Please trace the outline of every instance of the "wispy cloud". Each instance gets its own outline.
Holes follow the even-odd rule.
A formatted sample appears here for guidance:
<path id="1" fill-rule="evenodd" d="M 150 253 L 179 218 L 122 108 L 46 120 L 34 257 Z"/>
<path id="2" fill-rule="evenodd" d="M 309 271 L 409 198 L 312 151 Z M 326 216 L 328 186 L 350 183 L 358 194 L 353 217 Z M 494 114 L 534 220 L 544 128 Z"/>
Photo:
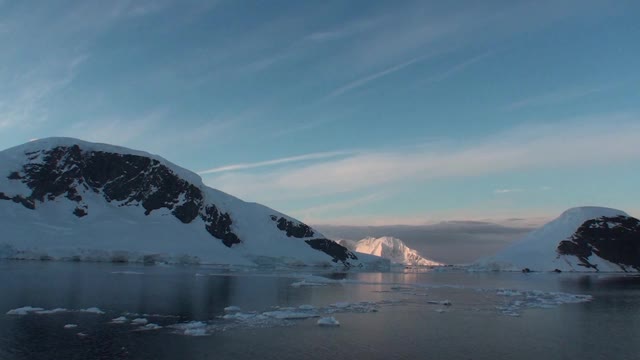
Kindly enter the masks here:
<path id="1" fill-rule="evenodd" d="M 509 111 L 517 110 L 528 107 L 551 105 L 559 104 L 575 100 L 607 90 L 608 87 L 597 86 L 599 87 L 572 88 L 557 90 L 546 93 L 520 99 L 509 104 L 504 107 L 504 110 Z"/>
<path id="2" fill-rule="evenodd" d="M 250 163 L 242 163 L 223 166 L 200 171 L 197 173 L 201 175 L 209 174 L 242 170 L 286 164 L 290 163 L 326 159 L 351 154 L 354 152 L 342 151 L 336 151 L 334 152 L 324 152 L 307 154 L 282 158 Z"/>
<path id="3" fill-rule="evenodd" d="M 334 90 L 327 95 L 323 100 L 327 100 L 331 99 L 358 88 L 363 86 L 370 82 L 374 81 L 385 76 L 392 74 L 412 65 L 418 63 L 427 59 L 432 56 L 420 56 L 409 60 L 393 66 L 387 68 L 383 70 L 369 75 L 353 81 L 346 84 Z"/>
<path id="4" fill-rule="evenodd" d="M 79 68 L 89 57 L 86 53 L 63 59 L 43 63 L 22 74 L 13 77 L 4 81 L 5 88 L 0 93 L 4 98 L 0 103 L 0 129 L 6 129 L 16 127 L 28 127 L 46 119 L 48 112 L 44 103 L 51 97 L 58 93 L 72 82 L 76 76 Z"/>
<path id="5" fill-rule="evenodd" d="M 493 174 L 522 169 L 532 169 L 565 166 L 575 167 L 588 166 L 640 158 L 640 148 L 636 145 L 640 139 L 640 120 L 637 115 L 606 115 L 558 125 L 520 127 L 491 137 L 471 145 L 464 145 L 453 142 L 438 149 L 416 147 L 415 151 L 363 151 L 336 159 L 258 174 L 250 173 L 230 173 L 208 179 L 210 185 L 252 200 L 273 201 L 269 194 L 284 194 L 288 197 L 306 198 L 333 194 L 376 189 L 389 184 L 399 188 L 404 183 L 415 181 L 426 181 L 439 178 L 457 178 Z"/>
<path id="6" fill-rule="evenodd" d="M 427 82 L 438 82 L 444 80 L 449 77 L 463 71 L 470 66 L 485 59 L 493 54 L 491 50 L 477 55 L 476 55 L 462 62 L 455 65 L 443 72 L 427 79 Z"/>

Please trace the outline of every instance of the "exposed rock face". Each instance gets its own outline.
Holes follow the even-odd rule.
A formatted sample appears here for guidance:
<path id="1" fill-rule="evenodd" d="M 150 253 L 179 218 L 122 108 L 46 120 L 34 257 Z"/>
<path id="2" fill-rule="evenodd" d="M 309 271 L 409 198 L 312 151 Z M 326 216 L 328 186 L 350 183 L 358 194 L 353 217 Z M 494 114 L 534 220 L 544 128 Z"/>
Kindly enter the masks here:
<path id="1" fill-rule="evenodd" d="M 345 265 L 349 263 L 348 260 L 356 260 L 358 259 L 356 255 L 343 246 L 336 243 L 336 242 L 326 239 L 313 239 L 304 241 L 309 245 L 314 249 L 322 251 L 327 254 L 333 258 L 333 262 L 343 262 Z"/>
<path id="2" fill-rule="evenodd" d="M 294 222 L 283 217 L 278 218 L 277 216 L 273 215 L 271 217 L 272 220 L 277 222 L 277 226 L 281 231 L 285 231 L 288 237 L 294 237 L 299 238 L 312 237 L 315 235 L 313 230 L 308 226 L 306 224 Z"/>
<path id="3" fill-rule="evenodd" d="M 95 199 L 95 195 L 118 207 L 138 207 L 146 215 L 162 210 L 162 214 L 170 214 L 185 225 L 203 221 L 206 232 L 219 240 L 227 247 L 242 243 L 243 239 L 234 229 L 234 215 L 221 209 L 230 207 L 218 206 L 204 193 L 210 189 L 189 181 L 192 177 L 180 173 L 153 157 L 138 155 L 139 152 L 128 153 L 120 150 L 111 152 L 109 145 L 85 148 L 81 144 L 89 144 L 79 141 L 74 143 L 73 139 L 63 139 L 59 141 L 54 139 L 55 146 L 31 147 L 20 154 L 27 160 L 18 168 L 0 169 L 8 181 L 0 190 L 0 201 L 10 201 L 35 211 L 44 203 L 65 199 L 74 203 L 70 215 L 83 220 L 91 215 L 93 203 L 87 200 L 88 196 Z M 312 248 L 328 254 L 334 262 L 341 262 L 350 267 L 349 261 L 358 259 L 352 252 L 330 240 L 323 238 L 307 225 L 285 216 L 270 215 L 275 232 L 282 232 L 288 237 L 303 239 Z M 19 188 L 28 190 L 12 191 Z"/>
<path id="4" fill-rule="evenodd" d="M 37 202 L 52 201 L 61 196 L 78 203 L 78 207 L 72 213 L 79 217 L 86 216 L 90 210 L 77 189 L 82 188 L 102 195 L 107 202 L 118 202 L 120 206 L 139 205 L 143 207 L 146 216 L 153 211 L 164 208 L 169 209 L 174 216 L 183 223 L 190 223 L 199 216 L 205 223 L 206 230 L 228 246 L 242 242 L 230 229 L 232 222 L 229 214 L 219 212 L 214 205 L 204 206 L 202 193 L 200 189 L 181 178 L 157 160 L 137 155 L 112 153 L 100 151 L 82 151 L 78 144 L 37 151 L 26 154 L 32 162 L 26 163 L 19 172 L 14 171 L 9 174 L 8 179 L 25 183 L 31 190 L 31 194 L 25 198 L 18 196 L 10 199 L 30 209 L 35 209 Z M 0 199 L 9 198 L 4 194 Z"/>
<path id="5" fill-rule="evenodd" d="M 617 265 L 625 272 L 630 267 L 640 272 L 640 221 L 636 218 L 625 216 L 617 216 L 615 217 L 603 217 L 585 221 L 569 239 L 561 241 L 557 249 L 559 255 L 574 255 L 581 261 L 578 265 L 598 270 L 598 266 L 589 261 L 594 255 Z"/>

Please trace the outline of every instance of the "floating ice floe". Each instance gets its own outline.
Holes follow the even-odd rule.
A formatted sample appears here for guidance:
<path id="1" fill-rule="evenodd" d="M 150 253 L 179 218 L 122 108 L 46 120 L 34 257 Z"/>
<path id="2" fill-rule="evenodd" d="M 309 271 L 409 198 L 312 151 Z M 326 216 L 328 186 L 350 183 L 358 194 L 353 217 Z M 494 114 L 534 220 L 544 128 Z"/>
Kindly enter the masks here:
<path id="1" fill-rule="evenodd" d="M 346 281 L 342 280 L 336 280 L 321 276 L 306 274 L 299 274 L 294 276 L 296 278 L 300 280 L 291 284 L 292 287 L 302 287 L 323 286 L 335 284 L 342 284 Z"/>
<path id="2" fill-rule="evenodd" d="M 148 320 L 145 318 L 136 318 L 132 320 L 131 319 L 131 324 L 138 325 L 144 325 L 148 323 Z"/>
<path id="3" fill-rule="evenodd" d="M 158 330 L 163 328 L 163 327 L 157 324 L 153 323 L 149 323 L 136 329 L 135 331 L 141 331 Z"/>
<path id="4" fill-rule="evenodd" d="M 67 324 L 62 328 L 67 329 L 71 329 L 76 328 L 79 326 L 76 324 Z"/>
<path id="5" fill-rule="evenodd" d="M 500 289 L 496 291 L 496 295 L 507 299 L 504 303 L 495 307 L 501 315 L 519 317 L 523 310 L 529 308 L 553 308 L 563 304 L 567 304 L 588 302 L 594 299 L 589 295 L 581 295 L 558 292 L 547 292 L 535 290 L 526 291 L 518 290 Z"/>
<path id="6" fill-rule="evenodd" d="M 324 317 L 320 318 L 317 322 L 317 325 L 322 326 L 335 327 L 340 326 L 340 325 L 339 321 L 332 316 L 328 317 Z"/>
<path id="7" fill-rule="evenodd" d="M 227 306 L 229 307 L 225 307 L 224 310 L 226 312 L 239 312 L 243 310 L 240 307 L 236 306 Z"/>
<path id="8" fill-rule="evenodd" d="M 91 308 L 81 309 L 80 308 L 79 312 L 89 313 L 98 314 L 104 314 L 104 311 L 96 307 L 89 307 Z"/>
<path id="9" fill-rule="evenodd" d="M 69 312 L 69 310 L 62 308 L 54 308 L 56 309 L 35 311 L 36 314 L 43 315 L 47 315 L 60 313 Z"/>
<path id="10" fill-rule="evenodd" d="M 271 311 L 262 313 L 262 315 L 282 320 L 295 319 L 304 319 L 318 317 L 321 316 L 313 312 L 299 312 L 287 310 L 277 310 L 275 311 Z"/>
<path id="11" fill-rule="evenodd" d="M 38 311 L 44 311 L 44 309 L 39 307 L 36 307 L 26 306 L 24 307 L 18 308 L 10 310 L 5 314 L 10 315 L 25 315 Z"/>
<path id="12" fill-rule="evenodd" d="M 38 307 L 25 306 L 20 308 L 10 310 L 5 314 L 10 315 L 26 315 L 30 314 L 45 315 L 49 315 L 62 313 L 77 312 L 89 313 L 98 314 L 104 314 L 103 311 L 96 307 L 87 308 L 87 309 L 74 310 L 62 308 L 46 309 Z"/>
<path id="13" fill-rule="evenodd" d="M 112 274 L 127 275 L 141 275 L 145 274 L 143 272 L 131 271 L 114 271 L 110 273 Z"/>
<path id="14" fill-rule="evenodd" d="M 120 317 L 119 317 L 112 319 L 110 323 L 115 324 L 123 324 L 128 322 L 128 319 L 126 317 L 122 316 Z"/>
<path id="15" fill-rule="evenodd" d="M 182 323 L 171 325 L 170 324 L 169 328 L 175 329 L 175 333 L 182 335 L 189 336 L 204 336 L 208 335 L 207 330 L 207 324 L 203 322 L 199 321 L 191 321 L 193 322 Z"/>
<path id="16" fill-rule="evenodd" d="M 76 334 L 77 336 L 82 337 L 87 337 L 88 335 L 84 333 L 80 332 Z"/>

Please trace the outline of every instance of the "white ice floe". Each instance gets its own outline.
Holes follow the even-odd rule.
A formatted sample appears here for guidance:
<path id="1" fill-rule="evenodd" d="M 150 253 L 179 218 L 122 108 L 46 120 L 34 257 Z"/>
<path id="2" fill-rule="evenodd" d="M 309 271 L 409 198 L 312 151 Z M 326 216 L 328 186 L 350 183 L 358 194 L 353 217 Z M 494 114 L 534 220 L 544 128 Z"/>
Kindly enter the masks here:
<path id="1" fill-rule="evenodd" d="M 237 306 L 227 306 L 229 307 L 225 307 L 224 310 L 226 312 L 240 312 L 241 310 L 241 308 Z"/>
<path id="2" fill-rule="evenodd" d="M 535 290 L 526 291 L 520 290 L 521 291 L 501 289 L 496 292 L 497 296 L 503 297 L 507 300 L 495 307 L 500 314 L 510 316 L 520 316 L 523 310 L 529 308 L 553 308 L 565 304 L 571 304 L 587 302 L 593 299 L 591 295 L 582 295 L 557 292 L 547 292 Z"/>
<path id="3" fill-rule="evenodd" d="M 303 310 L 310 311 L 315 310 L 315 307 L 311 305 L 302 305 L 298 306 L 298 309 Z"/>
<path id="4" fill-rule="evenodd" d="M 157 324 L 153 323 L 149 323 L 136 329 L 136 331 L 141 331 L 158 330 L 163 328 L 163 327 Z"/>
<path id="5" fill-rule="evenodd" d="M 143 272 L 131 271 L 115 271 L 110 273 L 113 273 L 111 274 L 129 275 L 141 275 L 145 274 Z"/>
<path id="6" fill-rule="evenodd" d="M 182 335 L 189 336 L 204 336 L 208 335 L 207 329 L 207 325 L 205 322 L 197 321 L 191 321 L 193 322 L 182 323 L 171 325 L 170 324 L 169 328 L 175 329 L 175 333 Z"/>
<path id="7" fill-rule="evenodd" d="M 104 311 L 96 307 L 89 307 L 91 308 L 81 309 L 80 308 L 79 312 L 89 313 L 98 314 L 104 314 Z"/>
<path id="8" fill-rule="evenodd" d="M 320 286 L 324 286 L 328 285 L 326 283 L 314 282 L 304 280 L 296 282 L 295 282 L 290 285 L 293 287 L 303 287 Z"/>
<path id="9" fill-rule="evenodd" d="M 119 317 L 112 319 L 110 323 L 115 324 L 123 324 L 128 322 L 128 319 L 126 317 L 122 316 L 120 317 Z"/>
<path id="10" fill-rule="evenodd" d="M 340 325 L 339 321 L 332 316 L 328 317 L 324 317 L 320 318 L 317 322 L 317 325 L 322 326 L 335 327 L 340 326 Z"/>
<path id="11" fill-rule="evenodd" d="M 148 320 L 145 318 L 138 318 L 131 320 L 131 324 L 138 325 L 144 325 L 148 323 Z"/>
<path id="12" fill-rule="evenodd" d="M 29 314 L 46 315 L 58 314 L 63 313 L 78 312 L 98 314 L 104 314 L 104 312 L 97 307 L 93 307 L 85 309 L 75 310 L 63 308 L 46 309 L 38 307 L 25 306 L 20 308 L 10 310 L 5 314 L 10 315 L 25 315 Z"/>
<path id="13" fill-rule="evenodd" d="M 87 337 L 88 335 L 84 333 L 80 332 L 76 334 L 77 336 L 82 337 Z"/>
<path id="14" fill-rule="evenodd" d="M 66 324 L 65 326 L 64 324 L 64 329 L 71 329 L 76 328 L 79 326 L 76 324 Z"/>
<path id="15" fill-rule="evenodd" d="M 64 308 L 54 308 L 56 309 L 35 311 L 36 314 L 41 315 L 47 315 L 61 313 L 68 312 L 70 311 Z"/>
<path id="16" fill-rule="evenodd" d="M 285 310 L 277 310 L 275 311 L 271 311 L 262 313 L 262 315 L 282 320 L 300 319 L 304 319 L 317 317 L 321 316 L 316 313 L 312 312 L 300 312 Z"/>
<path id="17" fill-rule="evenodd" d="M 10 315 L 25 315 L 38 311 L 44 311 L 44 309 L 42 308 L 36 307 L 26 306 L 24 307 L 18 308 L 10 310 L 5 314 Z"/>

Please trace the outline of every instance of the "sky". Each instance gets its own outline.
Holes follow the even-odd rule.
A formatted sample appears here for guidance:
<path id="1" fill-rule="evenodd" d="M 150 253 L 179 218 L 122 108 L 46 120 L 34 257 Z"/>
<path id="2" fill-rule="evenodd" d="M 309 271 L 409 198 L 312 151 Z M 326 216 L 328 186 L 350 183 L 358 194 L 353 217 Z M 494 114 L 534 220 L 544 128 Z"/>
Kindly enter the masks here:
<path id="1" fill-rule="evenodd" d="M 206 184 L 249 201 L 259 202 L 312 224 L 366 225 L 427 224 L 445 220 L 484 220 L 513 223 L 513 219 L 548 219 L 573 206 L 592 205 L 615 207 L 640 217 L 640 7 L 638 1 L 432 1 L 193 1 L 22 1 L 0 0 L 0 145 L 2 149 L 43 137 L 66 136 L 149 151 L 200 174 Z"/>

